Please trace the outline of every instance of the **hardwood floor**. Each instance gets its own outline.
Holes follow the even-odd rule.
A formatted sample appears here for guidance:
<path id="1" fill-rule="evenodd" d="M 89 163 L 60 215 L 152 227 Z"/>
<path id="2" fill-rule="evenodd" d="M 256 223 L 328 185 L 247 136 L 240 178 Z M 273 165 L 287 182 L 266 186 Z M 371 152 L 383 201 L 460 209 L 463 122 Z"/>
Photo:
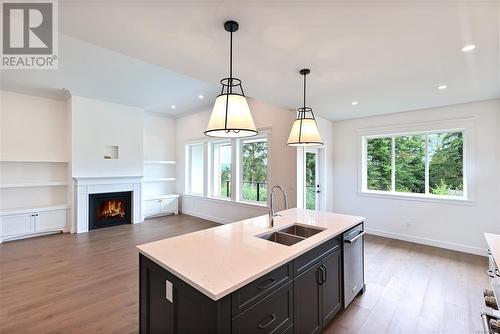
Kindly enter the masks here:
<path id="1" fill-rule="evenodd" d="M 0 333 L 138 333 L 138 257 L 134 245 L 211 227 L 218 224 L 185 215 L 178 215 L 150 220 L 143 224 L 118 226 L 78 235 L 55 235 L 0 244 Z M 324 332 L 331 333 L 481 333 L 480 311 L 485 309 L 481 290 L 488 286 L 486 258 L 378 237 L 368 236 L 366 244 L 366 274 L 367 290 L 365 294 L 356 298 L 349 308 L 335 319 Z"/>

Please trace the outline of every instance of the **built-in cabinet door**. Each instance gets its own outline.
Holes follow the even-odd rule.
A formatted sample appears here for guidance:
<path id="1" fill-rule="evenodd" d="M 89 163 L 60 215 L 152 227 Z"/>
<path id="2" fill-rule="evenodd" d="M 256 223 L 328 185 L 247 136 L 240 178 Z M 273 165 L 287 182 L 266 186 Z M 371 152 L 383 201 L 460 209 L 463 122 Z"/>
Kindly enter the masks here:
<path id="1" fill-rule="evenodd" d="M 177 198 L 166 198 L 161 200 L 161 212 L 176 212 L 177 208 Z"/>
<path id="2" fill-rule="evenodd" d="M 21 214 L 19 215 L 5 216 L 0 218 L 0 228 L 1 236 L 5 237 L 28 234 L 34 232 L 34 221 L 35 217 L 34 214 Z"/>
<path id="3" fill-rule="evenodd" d="M 321 286 L 322 294 L 322 322 L 325 326 L 329 323 L 342 307 L 341 284 L 341 275 L 342 271 L 341 268 L 342 264 L 340 247 L 339 249 L 326 257 L 322 260 L 323 274 L 323 282 Z"/>
<path id="4" fill-rule="evenodd" d="M 320 286 L 321 280 L 321 271 L 320 269 L 321 263 L 318 263 L 310 268 L 299 276 L 294 279 L 294 311 L 295 317 L 294 321 L 295 333 L 307 334 L 314 333 L 319 333 L 321 330 L 321 290 Z"/>
<path id="5" fill-rule="evenodd" d="M 161 211 L 161 200 L 148 200 L 143 202 L 143 214 L 145 217 L 155 215 L 160 213 Z"/>
<path id="6" fill-rule="evenodd" d="M 35 214 L 35 232 L 39 232 L 55 230 L 63 230 L 66 226 L 66 210 L 61 210 L 59 211 L 42 212 Z"/>

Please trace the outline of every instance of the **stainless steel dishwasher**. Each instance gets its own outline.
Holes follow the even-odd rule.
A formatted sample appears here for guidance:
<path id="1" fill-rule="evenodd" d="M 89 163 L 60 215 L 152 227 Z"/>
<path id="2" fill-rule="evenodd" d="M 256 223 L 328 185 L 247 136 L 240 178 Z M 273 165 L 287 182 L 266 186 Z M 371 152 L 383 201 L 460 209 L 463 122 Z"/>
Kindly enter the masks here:
<path id="1" fill-rule="evenodd" d="M 365 232 L 363 222 L 343 234 L 343 252 L 344 274 L 344 309 L 348 306 L 360 291 L 362 294 L 365 290 L 364 275 L 364 236 Z"/>

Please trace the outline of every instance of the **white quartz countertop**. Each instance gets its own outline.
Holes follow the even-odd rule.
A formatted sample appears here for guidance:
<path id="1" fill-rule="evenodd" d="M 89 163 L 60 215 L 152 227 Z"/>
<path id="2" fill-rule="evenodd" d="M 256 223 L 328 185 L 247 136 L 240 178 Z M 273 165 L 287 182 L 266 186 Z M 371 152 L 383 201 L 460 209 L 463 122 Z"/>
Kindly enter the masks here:
<path id="1" fill-rule="evenodd" d="M 217 300 L 235 291 L 256 279 L 326 241 L 361 223 L 366 218 L 339 214 L 299 209 L 289 209 L 278 213 L 282 216 L 275 217 L 273 228 L 268 228 L 268 215 L 262 216 L 157 241 L 137 246 L 139 252 L 206 295 L 212 299 Z M 293 245 L 289 246 L 283 245 L 256 237 L 267 232 L 277 230 L 297 223 L 326 229 L 325 230 Z"/>

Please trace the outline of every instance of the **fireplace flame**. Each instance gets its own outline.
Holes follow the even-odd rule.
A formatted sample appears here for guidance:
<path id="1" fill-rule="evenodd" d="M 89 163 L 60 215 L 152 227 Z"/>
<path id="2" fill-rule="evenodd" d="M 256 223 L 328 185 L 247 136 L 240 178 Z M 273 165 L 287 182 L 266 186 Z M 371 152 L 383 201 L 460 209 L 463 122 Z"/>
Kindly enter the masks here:
<path id="1" fill-rule="evenodd" d="M 106 200 L 101 206 L 99 214 L 101 218 L 124 218 L 125 216 L 125 206 L 122 200 Z"/>

